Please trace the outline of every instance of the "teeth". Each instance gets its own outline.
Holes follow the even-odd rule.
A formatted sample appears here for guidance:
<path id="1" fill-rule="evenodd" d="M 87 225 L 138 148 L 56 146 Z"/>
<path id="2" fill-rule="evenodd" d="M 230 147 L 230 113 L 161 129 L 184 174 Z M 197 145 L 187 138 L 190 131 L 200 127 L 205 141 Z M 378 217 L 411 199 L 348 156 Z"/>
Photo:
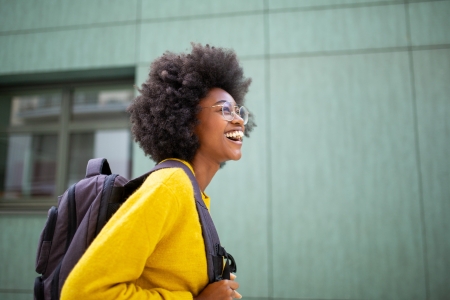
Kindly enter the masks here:
<path id="1" fill-rule="evenodd" d="M 242 131 L 232 131 L 234 132 L 229 132 L 225 134 L 227 136 L 225 137 L 241 138 L 245 135 L 244 134 Z"/>

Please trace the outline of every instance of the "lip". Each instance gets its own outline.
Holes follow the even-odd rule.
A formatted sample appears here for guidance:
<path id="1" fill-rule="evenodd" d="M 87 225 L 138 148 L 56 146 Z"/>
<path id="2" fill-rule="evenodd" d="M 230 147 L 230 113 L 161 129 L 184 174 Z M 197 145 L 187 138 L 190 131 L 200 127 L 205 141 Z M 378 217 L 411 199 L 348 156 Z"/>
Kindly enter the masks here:
<path id="1" fill-rule="evenodd" d="M 230 130 L 225 132 L 225 134 L 231 132 L 235 131 L 239 131 L 246 132 L 243 130 L 245 129 L 241 127 L 238 127 L 234 128 Z"/>
<path id="2" fill-rule="evenodd" d="M 236 141 L 229 139 L 225 137 L 226 140 L 238 145 L 242 145 L 243 142 L 241 141 Z"/>

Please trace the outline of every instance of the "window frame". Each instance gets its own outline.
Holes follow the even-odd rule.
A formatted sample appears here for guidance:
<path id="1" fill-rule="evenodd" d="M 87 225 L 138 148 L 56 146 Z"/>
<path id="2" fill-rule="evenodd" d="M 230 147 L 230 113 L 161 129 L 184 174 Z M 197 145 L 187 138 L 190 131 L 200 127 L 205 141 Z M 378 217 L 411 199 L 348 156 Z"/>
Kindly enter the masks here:
<path id="1" fill-rule="evenodd" d="M 11 134 L 47 134 L 52 133 L 58 136 L 55 192 L 55 196 L 45 197 L 39 197 L 15 199 L 0 198 L 0 213 L 29 212 L 43 212 L 48 210 L 52 206 L 57 205 L 58 195 L 62 195 L 67 188 L 66 184 L 68 176 L 68 166 L 70 134 L 80 132 L 99 130 L 131 129 L 131 125 L 128 119 L 115 119 L 104 122 L 99 122 L 95 120 L 84 121 L 82 122 L 71 121 L 71 110 L 74 93 L 76 89 L 85 88 L 128 86 L 132 88 L 134 84 L 134 78 L 129 77 L 115 79 L 103 80 L 73 81 L 69 83 L 58 83 L 27 85 L 21 85 L 0 87 L 0 102 L 17 95 L 22 95 L 30 93 L 53 91 L 60 91 L 62 96 L 61 101 L 61 112 L 57 125 L 53 124 L 11 126 L 0 124 L 0 134 L 7 136 Z M 132 161 L 132 151 L 130 151 L 130 158 Z"/>

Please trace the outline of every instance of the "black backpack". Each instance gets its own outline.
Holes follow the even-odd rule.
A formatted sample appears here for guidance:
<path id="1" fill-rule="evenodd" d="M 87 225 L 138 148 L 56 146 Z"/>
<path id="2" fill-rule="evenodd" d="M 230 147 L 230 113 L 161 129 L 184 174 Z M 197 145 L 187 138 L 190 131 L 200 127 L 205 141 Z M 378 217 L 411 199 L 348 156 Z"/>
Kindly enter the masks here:
<path id="1" fill-rule="evenodd" d="M 135 179 L 129 181 L 120 175 L 112 174 L 107 160 L 103 158 L 96 158 L 89 161 L 87 166 L 86 177 L 69 188 L 63 195 L 58 197 L 58 207 L 52 206 L 48 213 L 48 218 L 39 240 L 36 259 L 36 273 L 43 274 L 35 279 L 34 288 L 34 300 L 59 300 L 62 287 L 70 272 L 95 238 L 110 218 L 130 195 L 141 186 L 144 181 L 152 172 L 165 168 L 181 168 L 189 177 L 193 186 L 195 202 L 201 225 L 206 251 L 209 283 L 225 279 L 230 279 L 230 272 L 236 272 L 236 265 L 232 256 L 222 247 L 216 230 L 208 210 L 203 201 L 199 187 L 194 175 L 186 165 L 176 160 L 167 160 L 157 165 L 149 172 Z"/>

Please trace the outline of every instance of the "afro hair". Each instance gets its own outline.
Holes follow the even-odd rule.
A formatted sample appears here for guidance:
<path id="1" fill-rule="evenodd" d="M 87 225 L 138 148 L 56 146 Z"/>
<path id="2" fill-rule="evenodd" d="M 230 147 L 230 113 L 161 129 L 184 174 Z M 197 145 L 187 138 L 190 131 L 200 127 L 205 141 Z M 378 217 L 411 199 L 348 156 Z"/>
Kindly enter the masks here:
<path id="1" fill-rule="evenodd" d="M 140 94 L 128 108 L 132 125 L 132 131 L 135 140 L 149 157 L 150 156 L 156 163 L 168 158 L 176 158 L 191 162 L 199 147 L 199 140 L 193 131 L 198 122 L 197 115 L 200 110 L 199 102 L 213 88 L 221 88 L 230 94 L 239 106 L 243 105 L 245 96 L 251 82 L 251 78 L 245 78 L 234 50 L 207 46 L 192 43 L 192 50 L 190 54 L 166 52 L 152 62 L 148 79 L 144 82 L 139 90 Z M 244 133 L 247 137 L 255 125 L 251 113 Z"/>

